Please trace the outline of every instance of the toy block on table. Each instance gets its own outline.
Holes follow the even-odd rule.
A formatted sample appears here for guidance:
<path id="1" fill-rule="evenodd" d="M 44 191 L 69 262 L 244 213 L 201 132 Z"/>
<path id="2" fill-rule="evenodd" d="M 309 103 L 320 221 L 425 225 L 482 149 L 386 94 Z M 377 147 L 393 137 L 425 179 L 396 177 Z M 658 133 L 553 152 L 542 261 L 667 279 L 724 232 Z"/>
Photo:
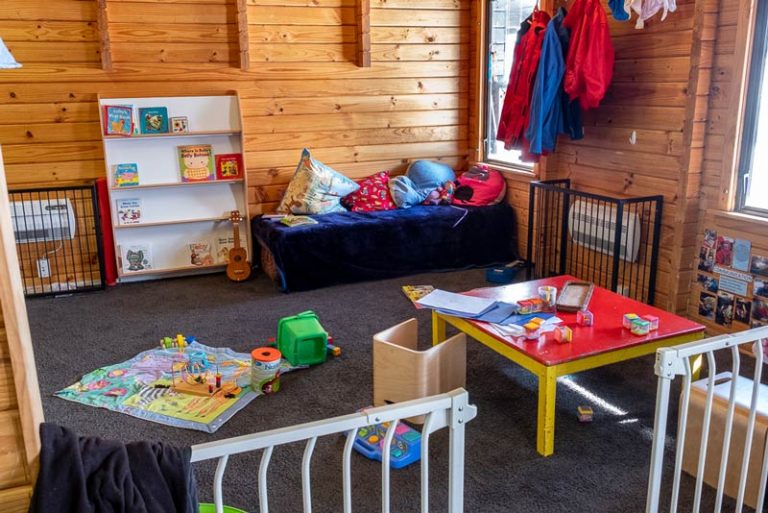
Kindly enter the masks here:
<path id="1" fill-rule="evenodd" d="M 576 316 L 577 324 L 581 326 L 585 326 L 586 327 L 594 325 L 594 315 L 591 311 L 587 310 L 578 310 Z"/>
<path id="2" fill-rule="evenodd" d="M 517 302 L 518 308 L 518 313 L 521 315 L 526 315 L 540 312 L 544 311 L 545 307 L 547 306 L 545 301 L 537 297 L 536 298 L 532 298 L 521 300 Z"/>
<path id="3" fill-rule="evenodd" d="M 630 329 L 632 328 L 632 324 L 634 320 L 639 318 L 640 317 L 636 314 L 632 313 L 626 313 L 628 314 L 624 314 L 623 318 L 622 325 L 625 329 Z"/>
<path id="4" fill-rule="evenodd" d="M 632 321 L 631 333 L 638 336 L 643 336 L 648 335 L 651 330 L 650 328 L 651 324 L 649 321 L 644 320 L 640 318 L 638 318 Z"/>
<path id="5" fill-rule="evenodd" d="M 377 406 L 411 400 L 448 392 L 456 388 L 466 386 L 466 335 L 461 333 L 423 351 L 418 350 L 418 324 L 416 319 L 409 320 L 373 335 L 373 403 Z M 423 423 L 423 415 L 407 419 L 415 423 Z"/>
<path id="6" fill-rule="evenodd" d="M 572 341 L 573 335 L 571 328 L 567 326 L 557 326 L 554 331 L 555 340 L 559 343 L 568 343 Z"/>
<path id="7" fill-rule="evenodd" d="M 659 319 L 658 317 L 653 315 L 648 314 L 642 316 L 641 319 L 649 322 L 650 324 L 650 331 L 654 331 L 658 330 L 659 326 Z"/>
<path id="8" fill-rule="evenodd" d="M 277 346 L 283 357 L 295 366 L 302 365 L 315 365 L 326 361 L 328 338 L 328 334 L 321 325 L 316 314 L 310 310 L 294 316 L 282 318 L 278 323 Z"/>

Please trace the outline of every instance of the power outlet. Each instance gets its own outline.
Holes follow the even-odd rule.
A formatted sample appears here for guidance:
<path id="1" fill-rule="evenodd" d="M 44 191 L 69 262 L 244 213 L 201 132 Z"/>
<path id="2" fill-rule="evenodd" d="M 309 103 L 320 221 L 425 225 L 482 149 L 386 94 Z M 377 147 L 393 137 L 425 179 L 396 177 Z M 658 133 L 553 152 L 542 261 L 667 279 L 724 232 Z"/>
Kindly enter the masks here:
<path id="1" fill-rule="evenodd" d="M 50 268 L 48 259 L 39 259 L 37 262 L 38 277 L 42 278 L 46 278 L 50 277 Z"/>

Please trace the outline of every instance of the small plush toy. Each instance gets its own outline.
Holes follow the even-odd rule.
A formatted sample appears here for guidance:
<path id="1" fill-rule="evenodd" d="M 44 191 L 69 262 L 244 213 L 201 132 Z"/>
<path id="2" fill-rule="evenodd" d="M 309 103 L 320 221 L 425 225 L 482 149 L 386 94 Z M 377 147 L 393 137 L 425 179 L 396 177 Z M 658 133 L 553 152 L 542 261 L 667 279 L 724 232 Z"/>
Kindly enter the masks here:
<path id="1" fill-rule="evenodd" d="M 432 191 L 423 202 L 424 205 L 432 205 L 451 204 L 455 188 L 454 181 L 445 181 L 443 185 Z"/>

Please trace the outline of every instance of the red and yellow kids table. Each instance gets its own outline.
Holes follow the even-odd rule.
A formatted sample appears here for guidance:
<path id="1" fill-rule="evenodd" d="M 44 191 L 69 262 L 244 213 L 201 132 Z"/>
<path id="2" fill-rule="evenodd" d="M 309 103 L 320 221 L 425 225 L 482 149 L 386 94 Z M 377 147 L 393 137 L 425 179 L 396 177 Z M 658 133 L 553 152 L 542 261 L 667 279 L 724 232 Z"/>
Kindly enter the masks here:
<path id="1" fill-rule="evenodd" d="M 522 338 L 504 337 L 486 323 L 433 312 L 433 345 L 445 340 L 446 323 L 451 325 L 536 375 L 539 380 L 537 450 L 541 455 L 550 456 L 554 451 L 556 381 L 559 377 L 655 353 L 657 349 L 686 343 L 703 338 L 705 326 L 676 315 L 625 297 L 596 286 L 588 308 L 594 315 L 594 323 L 591 327 L 577 326 L 575 314 L 561 313 L 556 314 L 574 331 L 572 343 L 559 344 L 555 341 L 552 333 L 548 333 L 538 341 L 527 341 Z M 537 297 L 539 285 L 553 285 L 560 291 L 568 280 L 579 281 L 574 277 L 568 275 L 498 287 L 476 289 L 466 294 L 513 303 L 522 299 Z M 659 329 L 645 336 L 635 336 L 621 326 L 624 313 L 649 314 L 659 317 Z"/>

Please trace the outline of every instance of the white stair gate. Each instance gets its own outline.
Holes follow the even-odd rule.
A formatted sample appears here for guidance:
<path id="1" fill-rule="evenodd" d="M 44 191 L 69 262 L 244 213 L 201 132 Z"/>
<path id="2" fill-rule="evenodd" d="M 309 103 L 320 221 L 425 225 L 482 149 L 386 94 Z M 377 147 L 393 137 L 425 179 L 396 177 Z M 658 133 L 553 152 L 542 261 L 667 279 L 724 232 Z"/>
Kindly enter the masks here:
<path id="1" fill-rule="evenodd" d="M 359 428 L 379 423 L 390 422 L 384 441 L 384 447 L 389 447 L 400 419 L 423 415 L 427 416 L 422 429 L 421 456 L 421 512 L 429 512 L 429 473 L 428 462 L 430 434 L 445 427 L 450 427 L 448 502 L 450 513 L 463 513 L 463 503 L 465 424 L 476 417 L 476 407 L 468 403 L 468 393 L 461 388 L 451 392 L 421 399 L 368 409 L 357 413 L 193 446 L 191 461 L 195 462 L 212 459 L 218 459 L 213 488 L 214 501 L 217 513 L 223 513 L 222 480 L 230 455 L 259 450 L 263 450 L 258 475 L 259 504 L 261 513 L 268 513 L 267 472 L 274 447 L 295 442 L 306 441 L 301 471 L 303 508 L 305 513 L 312 512 L 310 473 L 311 458 L 318 437 L 339 434 L 347 434 L 343 455 L 342 484 L 343 512 L 352 513 L 351 482 L 351 456 L 355 434 Z M 382 513 L 390 512 L 390 451 L 383 451 L 382 472 Z"/>
<path id="2" fill-rule="evenodd" d="M 676 513 L 680 502 L 680 487 L 686 447 L 699 450 L 688 455 L 688 468 L 696 468 L 693 511 L 697 513 L 701 510 L 705 472 L 715 484 L 715 513 L 722 511 L 724 494 L 730 482 L 731 497 L 735 498 L 736 513 L 742 513 L 746 501 L 755 501 L 757 511 L 763 511 L 768 470 L 768 443 L 757 444 L 756 422 L 759 410 L 764 412 L 768 394 L 765 384 L 761 384 L 764 363 L 768 363 L 765 353 L 768 342 L 768 326 L 733 334 L 719 336 L 675 347 L 658 349 L 654 373 L 659 377 L 646 509 L 646 513 L 659 513 L 661 505 L 661 494 L 671 383 L 678 376 L 682 376 L 680 403 L 669 512 Z M 700 356 L 707 360 L 708 377 L 692 386 L 693 370 L 691 360 Z M 755 357 L 752 379 L 740 376 L 741 360 L 752 357 L 742 355 L 739 350 L 746 350 Z M 696 420 L 689 428 L 697 426 L 701 417 L 701 429 L 685 429 L 691 418 L 692 390 L 698 401 L 695 412 Z M 727 359 L 730 352 L 731 372 L 718 374 L 716 359 Z M 686 443 L 687 434 L 693 434 L 694 441 Z M 752 491 L 747 498 L 748 479 L 751 483 Z M 707 465 L 708 457 L 715 461 Z M 711 421 L 715 413 L 716 422 Z"/>

